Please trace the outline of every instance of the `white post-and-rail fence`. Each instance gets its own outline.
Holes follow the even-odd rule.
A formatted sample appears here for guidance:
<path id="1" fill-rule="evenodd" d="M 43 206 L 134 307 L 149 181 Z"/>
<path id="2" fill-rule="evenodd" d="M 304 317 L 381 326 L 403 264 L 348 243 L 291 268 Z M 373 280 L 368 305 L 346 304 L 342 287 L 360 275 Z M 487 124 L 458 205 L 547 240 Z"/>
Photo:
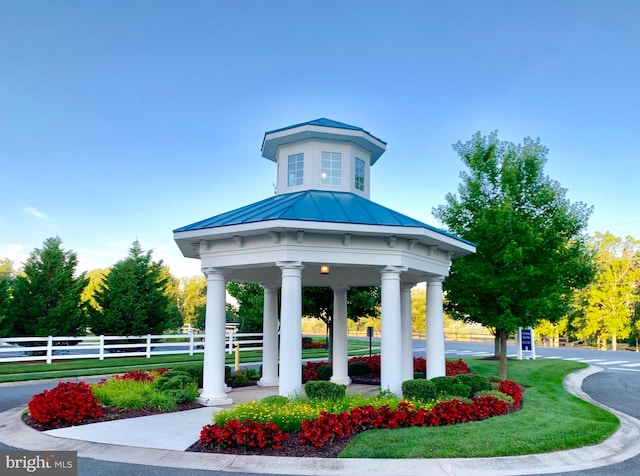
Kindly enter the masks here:
<path id="1" fill-rule="evenodd" d="M 204 352 L 204 334 L 183 334 L 131 336 L 88 336 L 72 337 L 64 336 L 0 338 L 0 363 L 7 362 L 45 361 L 50 364 L 54 360 L 64 360 L 94 358 L 104 359 L 110 357 L 144 357 L 149 358 L 153 355 L 186 354 L 191 355 Z M 238 344 L 240 351 L 262 350 L 262 333 L 239 333 L 232 331 L 226 331 L 226 349 L 229 354 L 233 353 Z"/>

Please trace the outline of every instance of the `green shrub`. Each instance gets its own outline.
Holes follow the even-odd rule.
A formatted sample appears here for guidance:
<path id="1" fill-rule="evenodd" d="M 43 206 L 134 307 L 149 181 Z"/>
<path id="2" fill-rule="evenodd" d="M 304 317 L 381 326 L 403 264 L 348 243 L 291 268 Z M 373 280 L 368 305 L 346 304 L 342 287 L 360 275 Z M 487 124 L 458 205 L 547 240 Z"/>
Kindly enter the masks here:
<path id="1" fill-rule="evenodd" d="M 367 375 L 370 373 L 370 369 L 365 361 L 356 361 L 348 364 L 348 376 L 356 376 Z"/>
<path id="2" fill-rule="evenodd" d="M 197 385 L 196 382 L 189 373 L 181 371 L 172 370 L 164 373 L 155 381 L 155 387 L 162 392 L 169 390 L 177 390 L 185 388 L 190 385 Z"/>
<path id="3" fill-rule="evenodd" d="M 514 398 L 509 395 L 508 395 L 496 390 L 488 390 L 486 391 L 481 391 L 475 394 L 474 396 L 492 396 L 496 398 L 504 401 L 511 405 L 514 403 Z"/>
<path id="4" fill-rule="evenodd" d="M 313 342 L 313 338 L 309 337 L 302 337 L 302 344 L 312 344 Z"/>
<path id="5" fill-rule="evenodd" d="M 450 395 L 467 399 L 473 395 L 472 390 L 470 386 L 462 383 L 456 383 L 452 386 Z"/>
<path id="6" fill-rule="evenodd" d="M 225 382 L 229 382 L 231 380 L 231 376 L 232 370 L 230 366 L 225 366 Z"/>
<path id="7" fill-rule="evenodd" d="M 180 389 L 172 389 L 163 391 L 162 394 L 169 396 L 176 404 L 186 404 L 193 403 L 197 399 L 199 395 L 199 391 L 197 386 L 194 382 L 188 386 L 184 388 Z"/>
<path id="8" fill-rule="evenodd" d="M 199 393 L 198 390 L 199 386 L 196 379 L 191 373 L 175 369 L 164 373 L 155 382 L 156 389 L 163 395 L 169 398 L 175 410 L 175 404 L 180 404 L 191 403 L 197 399 Z M 159 405 L 152 405 L 160 410 L 162 405 L 169 405 L 162 403 L 162 398 L 158 396 Z M 162 410 L 165 411 L 172 411 L 170 410 Z"/>
<path id="9" fill-rule="evenodd" d="M 471 388 L 472 396 L 479 392 L 484 391 L 491 390 L 492 388 L 491 382 L 485 377 L 479 375 L 471 374 L 460 374 L 455 377 L 456 382 L 470 386 Z"/>
<path id="10" fill-rule="evenodd" d="M 316 369 L 317 375 L 319 380 L 327 381 L 331 378 L 333 371 L 332 366 L 328 365 L 321 365 Z"/>
<path id="11" fill-rule="evenodd" d="M 425 379 L 425 374 L 422 372 L 414 372 L 414 379 Z"/>
<path id="12" fill-rule="evenodd" d="M 437 386 L 430 380 L 407 380 L 402 383 L 402 391 L 403 395 L 406 399 L 427 402 L 434 399 L 437 393 Z"/>
<path id="13" fill-rule="evenodd" d="M 440 376 L 439 377 L 435 377 L 429 380 L 436 386 L 436 394 L 443 395 L 452 395 L 452 388 L 456 381 L 454 377 Z"/>
<path id="14" fill-rule="evenodd" d="M 261 375 L 262 375 L 261 368 L 260 366 L 260 370 L 259 370 L 252 368 L 246 368 L 245 370 L 249 379 L 251 379 L 255 380 L 260 379 Z"/>
<path id="15" fill-rule="evenodd" d="M 176 391 L 174 390 L 169 390 L 166 392 L 153 392 L 148 395 L 148 403 L 144 406 L 147 407 L 148 406 L 159 410 L 163 412 L 170 412 L 175 411 L 177 403 L 184 403 L 182 402 L 178 402 L 171 393 Z"/>
<path id="16" fill-rule="evenodd" d="M 203 387 L 203 363 L 194 363 L 192 364 L 184 364 L 173 367 L 172 371 L 183 372 L 188 373 L 197 384 L 199 388 Z"/>
<path id="17" fill-rule="evenodd" d="M 150 395 L 156 391 L 153 383 L 112 378 L 110 380 L 97 384 L 92 385 L 93 393 L 100 401 L 104 405 L 122 409 L 139 409 L 151 406 L 149 403 Z"/>
<path id="18" fill-rule="evenodd" d="M 346 386 L 325 381 L 308 381 L 305 385 L 305 394 L 311 399 L 338 400 L 345 397 L 346 393 Z"/>
<path id="19" fill-rule="evenodd" d="M 248 384 L 250 380 L 247 371 L 243 369 L 241 369 L 231 374 L 230 380 L 236 384 L 243 385 Z"/>
<path id="20" fill-rule="evenodd" d="M 273 396 L 268 396 L 259 401 L 262 404 L 278 404 L 285 405 L 289 403 L 290 401 L 288 397 L 279 395 L 271 395 Z"/>

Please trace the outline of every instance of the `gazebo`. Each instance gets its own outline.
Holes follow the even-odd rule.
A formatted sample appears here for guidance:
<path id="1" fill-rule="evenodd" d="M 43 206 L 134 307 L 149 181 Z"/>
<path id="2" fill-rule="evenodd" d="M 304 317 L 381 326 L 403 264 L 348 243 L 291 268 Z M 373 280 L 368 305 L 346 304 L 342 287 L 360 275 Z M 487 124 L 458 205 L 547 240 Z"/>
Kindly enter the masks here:
<path id="1" fill-rule="evenodd" d="M 381 286 L 381 387 L 400 396 L 402 381 L 413 378 L 411 287 L 420 282 L 426 282 L 427 379 L 445 375 L 442 286 L 452 259 L 475 252 L 475 246 L 470 242 L 370 201 L 370 170 L 386 149 L 386 143 L 361 128 L 324 118 L 265 132 L 261 155 L 277 164 L 277 194 L 266 199 L 174 230 L 174 239 L 185 257 L 200 259 L 208 284 L 207 292 L 203 388 L 199 402 L 206 405 L 232 404 L 225 381 L 225 303 L 227 281 L 258 283 L 264 288 L 263 353 L 261 386 L 279 386 L 279 395 L 292 396 L 302 391 L 302 353 L 301 346 L 302 288 L 306 286 L 330 287 L 334 294 L 333 334 L 333 382 L 349 385 L 347 345 L 347 294 L 350 287 Z M 277 289 L 281 291 L 281 304 L 278 310 Z"/>

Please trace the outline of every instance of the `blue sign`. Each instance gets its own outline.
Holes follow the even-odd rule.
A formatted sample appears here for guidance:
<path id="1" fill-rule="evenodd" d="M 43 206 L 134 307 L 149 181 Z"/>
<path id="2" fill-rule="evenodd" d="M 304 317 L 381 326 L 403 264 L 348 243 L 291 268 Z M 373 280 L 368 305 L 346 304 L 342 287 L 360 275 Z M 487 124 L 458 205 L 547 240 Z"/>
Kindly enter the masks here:
<path id="1" fill-rule="evenodd" d="M 532 334 L 531 329 L 521 329 L 520 337 L 521 349 L 521 350 L 526 351 L 531 351 L 532 349 Z"/>

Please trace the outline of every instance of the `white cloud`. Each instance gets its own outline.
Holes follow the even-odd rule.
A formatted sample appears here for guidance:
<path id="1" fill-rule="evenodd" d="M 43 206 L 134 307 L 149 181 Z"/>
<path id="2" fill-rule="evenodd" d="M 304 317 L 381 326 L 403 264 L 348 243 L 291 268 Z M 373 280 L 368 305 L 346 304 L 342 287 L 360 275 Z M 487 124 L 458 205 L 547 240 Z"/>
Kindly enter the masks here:
<path id="1" fill-rule="evenodd" d="M 20 244 L 8 244 L 0 246 L 0 259 L 7 258 L 13 262 L 13 266 L 14 270 L 22 267 L 22 263 L 26 262 L 29 256 L 29 252 L 26 251 L 24 246 Z"/>
<path id="2" fill-rule="evenodd" d="M 46 219 L 49 217 L 48 216 L 34 207 L 32 207 L 28 206 L 23 209 L 24 212 L 37 218 L 42 219 Z"/>

